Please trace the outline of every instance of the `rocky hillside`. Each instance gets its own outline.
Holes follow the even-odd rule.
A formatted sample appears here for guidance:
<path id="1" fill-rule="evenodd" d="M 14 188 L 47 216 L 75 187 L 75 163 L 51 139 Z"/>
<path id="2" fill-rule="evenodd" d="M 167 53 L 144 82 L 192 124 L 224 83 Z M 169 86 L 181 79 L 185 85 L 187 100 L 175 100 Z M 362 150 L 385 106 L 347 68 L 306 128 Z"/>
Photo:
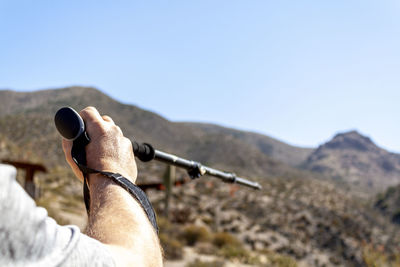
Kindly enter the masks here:
<path id="1" fill-rule="evenodd" d="M 304 164 L 305 168 L 334 178 L 335 179 L 353 185 L 353 188 L 371 192 L 378 192 L 383 190 L 392 185 L 400 184 L 400 159 L 399 155 L 391 153 L 375 145 L 370 138 L 366 137 L 355 131 L 345 133 L 337 134 L 332 140 L 320 146 L 309 156 Z"/>
<path id="2" fill-rule="evenodd" d="M 243 263 L 263 261 L 263 256 L 273 253 L 289 257 L 295 261 L 288 265 L 289 259 L 277 265 L 263 263 L 258 266 L 329 266 L 382 266 L 386 266 L 397 253 L 400 248 L 400 228 L 391 224 L 359 200 L 328 182 L 303 177 L 303 178 L 270 179 L 262 182 L 264 191 L 239 190 L 232 193 L 232 188 L 227 185 L 202 181 L 175 188 L 171 213 L 174 230 L 168 232 L 169 239 L 174 238 L 184 244 L 188 244 L 187 229 L 198 229 L 198 236 L 214 232 L 214 236 L 221 232 L 233 234 L 243 245 L 243 249 L 232 252 L 227 256 L 238 259 Z M 215 247 L 215 236 L 212 245 L 206 245 L 207 239 L 199 237 L 199 244 L 190 244 L 202 259 L 202 254 L 225 255 L 226 251 Z M 153 193 L 152 199 L 158 209 L 163 210 L 163 193 Z M 375 258 L 384 257 L 385 261 L 375 262 Z M 393 260 L 392 267 L 400 263 Z"/>
<path id="3" fill-rule="evenodd" d="M 246 132 L 211 124 L 197 123 L 183 123 L 186 125 L 190 126 L 195 130 L 200 129 L 208 134 L 218 134 L 231 137 L 239 140 L 247 144 L 258 148 L 260 151 L 276 160 L 283 162 L 293 167 L 297 167 L 303 163 L 312 152 L 314 150 L 310 148 L 304 148 L 292 146 L 270 137 L 264 135 L 251 132 Z"/>

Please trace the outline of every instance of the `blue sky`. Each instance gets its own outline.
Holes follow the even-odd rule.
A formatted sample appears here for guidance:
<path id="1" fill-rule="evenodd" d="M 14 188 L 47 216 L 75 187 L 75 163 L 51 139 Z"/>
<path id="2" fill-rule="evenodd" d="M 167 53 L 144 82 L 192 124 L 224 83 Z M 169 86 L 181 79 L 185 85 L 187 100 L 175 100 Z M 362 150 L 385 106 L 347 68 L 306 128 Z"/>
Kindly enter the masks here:
<path id="1" fill-rule="evenodd" d="M 328 1 L 243 1 L 182 1 L 32 1 L 0 0 L 0 88 L 25 91 L 79 85 L 93 86 L 121 101 L 154 111 L 173 121 L 204 121 L 263 133 L 295 145 L 316 146 L 332 137 L 337 132 L 356 129 L 369 136 L 380 145 L 392 151 L 400 152 L 400 87 L 400 2 L 396 0 Z"/>

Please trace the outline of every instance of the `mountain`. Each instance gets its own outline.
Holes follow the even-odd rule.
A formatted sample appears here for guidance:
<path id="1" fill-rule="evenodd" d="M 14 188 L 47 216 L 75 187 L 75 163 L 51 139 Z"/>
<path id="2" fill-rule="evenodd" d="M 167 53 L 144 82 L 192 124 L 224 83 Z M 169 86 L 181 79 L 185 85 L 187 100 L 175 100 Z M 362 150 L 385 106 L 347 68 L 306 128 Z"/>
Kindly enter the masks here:
<path id="1" fill-rule="evenodd" d="M 295 173 L 299 171 L 289 165 L 297 165 L 310 150 L 292 147 L 276 140 L 262 135 L 214 126 L 208 126 L 201 124 L 192 124 L 171 122 L 156 114 L 131 105 L 122 104 L 93 88 L 79 87 L 71 87 L 58 90 L 46 90 L 26 93 L 9 91 L 0 91 L 0 133 L 17 145 L 31 151 L 35 151 L 41 159 L 46 159 L 46 164 L 56 165 L 63 161 L 63 156 L 58 141 L 60 137 L 54 127 L 53 116 L 60 107 L 69 106 L 79 110 L 89 105 L 95 106 L 101 113 L 111 116 L 124 132 L 128 138 L 153 144 L 155 148 L 220 168 L 233 171 L 242 176 L 265 177 L 277 175 L 288 172 Z"/>
<path id="2" fill-rule="evenodd" d="M 343 181 L 364 190 L 376 192 L 382 190 L 390 186 L 400 183 L 400 155 L 391 153 L 379 147 L 369 138 L 360 134 L 356 131 L 349 131 L 351 132 L 339 133 L 332 140 L 320 146 L 314 151 L 309 156 L 303 165 L 303 167 L 311 171 L 316 172 L 332 177 L 337 180 Z"/>
<path id="3" fill-rule="evenodd" d="M 186 125 L 191 127 L 195 130 L 201 130 L 209 134 L 219 134 L 231 137 L 239 140 L 249 145 L 256 147 L 263 153 L 271 157 L 272 158 L 285 163 L 293 167 L 297 167 L 303 163 L 311 153 L 314 150 L 310 148 L 304 148 L 292 146 L 278 140 L 261 134 L 250 132 L 237 130 L 216 125 L 212 124 L 198 123 L 183 123 Z"/>

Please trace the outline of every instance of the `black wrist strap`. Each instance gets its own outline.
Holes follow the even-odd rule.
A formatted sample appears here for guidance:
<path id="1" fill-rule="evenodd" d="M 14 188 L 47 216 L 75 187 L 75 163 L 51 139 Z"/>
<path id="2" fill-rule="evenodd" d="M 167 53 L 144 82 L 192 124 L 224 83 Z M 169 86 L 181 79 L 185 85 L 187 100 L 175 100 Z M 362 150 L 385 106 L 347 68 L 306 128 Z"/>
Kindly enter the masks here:
<path id="1" fill-rule="evenodd" d="M 84 185 L 83 192 L 84 196 L 85 204 L 88 214 L 90 209 L 90 197 L 88 183 L 87 178 L 89 174 L 95 174 L 97 173 L 105 176 L 113 180 L 117 184 L 122 187 L 132 195 L 138 202 L 142 207 L 146 214 L 149 220 L 153 226 L 157 234 L 159 231 L 154 210 L 152 206 L 145 193 L 141 189 L 126 178 L 121 175 L 121 174 L 109 172 L 105 172 L 92 169 L 86 166 L 81 164 L 73 157 L 73 159 L 83 174 L 84 178 Z"/>

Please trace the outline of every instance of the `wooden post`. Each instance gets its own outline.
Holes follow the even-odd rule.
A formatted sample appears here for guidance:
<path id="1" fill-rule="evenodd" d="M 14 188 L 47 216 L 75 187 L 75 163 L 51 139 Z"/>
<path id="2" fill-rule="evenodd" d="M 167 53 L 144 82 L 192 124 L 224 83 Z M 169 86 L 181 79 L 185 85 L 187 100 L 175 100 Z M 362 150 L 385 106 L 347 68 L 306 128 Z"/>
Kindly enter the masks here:
<path id="1" fill-rule="evenodd" d="M 35 185 L 34 180 L 34 175 L 36 171 L 47 172 L 46 168 L 42 165 L 38 164 L 33 164 L 25 162 L 15 161 L 4 160 L 3 163 L 9 164 L 14 166 L 17 168 L 24 169 L 25 171 L 25 175 L 24 188 L 27 193 L 35 200 L 38 196 L 38 191 Z"/>
<path id="2" fill-rule="evenodd" d="M 219 232 L 221 230 L 220 223 L 221 206 L 219 205 L 215 205 L 214 210 L 214 220 L 213 229 L 215 232 Z"/>
<path id="3" fill-rule="evenodd" d="M 166 192 L 165 195 L 165 203 L 164 216 L 167 218 L 169 218 L 169 207 L 172 190 L 173 186 L 175 182 L 176 171 L 176 167 L 172 165 L 168 165 L 167 168 L 166 172 L 164 176 L 164 184 Z"/>

